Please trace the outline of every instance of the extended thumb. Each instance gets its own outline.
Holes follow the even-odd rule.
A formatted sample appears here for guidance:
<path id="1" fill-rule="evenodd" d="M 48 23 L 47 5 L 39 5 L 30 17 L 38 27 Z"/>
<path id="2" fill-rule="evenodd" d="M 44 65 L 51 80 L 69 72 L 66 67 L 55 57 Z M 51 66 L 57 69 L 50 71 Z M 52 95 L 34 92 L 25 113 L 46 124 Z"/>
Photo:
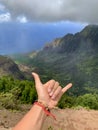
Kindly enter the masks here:
<path id="1" fill-rule="evenodd" d="M 35 82 L 36 88 L 40 86 L 42 84 L 40 79 L 39 75 L 33 72 L 32 74 L 34 78 Z"/>

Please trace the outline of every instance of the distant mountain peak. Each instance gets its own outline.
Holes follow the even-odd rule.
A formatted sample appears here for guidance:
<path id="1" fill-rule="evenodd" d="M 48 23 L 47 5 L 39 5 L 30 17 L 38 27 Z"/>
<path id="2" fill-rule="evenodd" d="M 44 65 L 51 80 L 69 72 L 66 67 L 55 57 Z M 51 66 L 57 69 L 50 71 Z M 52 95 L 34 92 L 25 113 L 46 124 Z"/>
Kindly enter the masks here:
<path id="1" fill-rule="evenodd" d="M 81 34 L 83 34 L 85 36 L 89 35 L 90 33 L 95 32 L 97 31 L 98 33 L 98 25 L 89 25 L 85 27 L 81 32 Z"/>

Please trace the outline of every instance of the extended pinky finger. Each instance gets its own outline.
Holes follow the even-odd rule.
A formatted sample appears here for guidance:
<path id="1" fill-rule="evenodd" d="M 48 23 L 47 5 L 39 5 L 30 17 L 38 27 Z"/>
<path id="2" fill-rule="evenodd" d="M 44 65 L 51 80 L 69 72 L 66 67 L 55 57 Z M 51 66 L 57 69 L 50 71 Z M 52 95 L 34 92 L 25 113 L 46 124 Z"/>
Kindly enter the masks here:
<path id="1" fill-rule="evenodd" d="M 65 93 L 68 89 L 72 87 L 72 83 L 69 83 L 69 84 L 65 86 L 62 90 L 63 93 Z"/>

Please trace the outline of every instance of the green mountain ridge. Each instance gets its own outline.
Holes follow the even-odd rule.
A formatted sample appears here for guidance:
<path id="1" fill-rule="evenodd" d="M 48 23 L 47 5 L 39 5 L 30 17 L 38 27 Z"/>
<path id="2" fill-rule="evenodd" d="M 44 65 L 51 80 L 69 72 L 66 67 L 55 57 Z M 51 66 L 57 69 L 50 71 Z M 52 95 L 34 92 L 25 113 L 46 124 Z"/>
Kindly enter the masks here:
<path id="1" fill-rule="evenodd" d="M 98 27 L 97 25 L 90 25 L 86 27 L 82 30 L 82 31 L 75 34 L 68 34 L 61 38 L 55 39 L 52 43 L 48 44 L 41 50 L 31 57 L 29 56 L 32 54 L 28 55 L 27 54 L 26 60 L 23 63 L 31 67 L 31 70 L 36 72 L 40 74 L 43 81 L 46 81 L 50 79 L 54 79 L 59 81 L 62 86 L 70 82 L 72 82 L 74 87 L 71 89 L 69 93 L 71 94 L 78 95 L 88 93 L 98 93 L 98 79 L 97 81 L 98 73 Z M 25 57 L 21 57 L 20 61 L 20 63 L 22 58 L 23 59 L 25 59 Z M 17 60 L 18 62 L 18 57 Z"/>

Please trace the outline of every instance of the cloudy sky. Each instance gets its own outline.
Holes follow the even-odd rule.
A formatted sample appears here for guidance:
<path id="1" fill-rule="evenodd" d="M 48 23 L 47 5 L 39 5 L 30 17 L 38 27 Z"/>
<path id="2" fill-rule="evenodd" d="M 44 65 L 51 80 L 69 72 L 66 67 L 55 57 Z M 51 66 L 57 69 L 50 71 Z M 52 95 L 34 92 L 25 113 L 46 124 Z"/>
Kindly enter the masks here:
<path id="1" fill-rule="evenodd" d="M 42 42 L 47 42 L 47 40 L 51 40 L 55 37 L 63 36 L 64 34 L 69 33 L 74 33 L 81 30 L 82 28 L 88 24 L 98 24 L 98 18 L 97 13 L 98 7 L 98 0 L 56 0 L 0 0 L 0 23 L 18 23 L 23 24 L 27 26 L 26 24 L 32 23 L 32 28 L 33 28 L 35 24 L 38 30 L 35 31 L 39 31 L 38 26 L 40 29 L 40 26 L 43 31 L 44 28 L 44 32 L 47 35 L 49 35 L 49 30 L 51 35 L 51 30 L 48 29 L 52 28 L 53 29 L 54 27 L 54 31 L 53 36 L 48 37 L 48 39 Z M 59 32 L 58 35 L 55 35 L 55 32 Z M 43 34 L 44 35 L 45 37 L 45 34 Z"/>

